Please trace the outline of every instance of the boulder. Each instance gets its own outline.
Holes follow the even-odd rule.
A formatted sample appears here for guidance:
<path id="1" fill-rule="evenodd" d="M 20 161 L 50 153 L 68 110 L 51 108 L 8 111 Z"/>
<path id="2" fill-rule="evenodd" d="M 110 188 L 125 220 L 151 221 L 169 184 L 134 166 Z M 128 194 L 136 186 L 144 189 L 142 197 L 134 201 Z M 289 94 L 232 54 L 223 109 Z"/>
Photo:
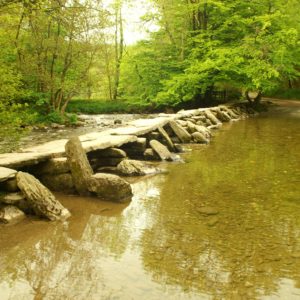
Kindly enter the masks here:
<path id="1" fill-rule="evenodd" d="M 208 128 L 204 126 L 196 125 L 195 127 L 196 131 L 200 132 L 201 133 L 207 138 L 209 139 L 211 136 L 211 132 Z"/>
<path id="2" fill-rule="evenodd" d="M 10 193 L 8 194 L 2 195 L 0 198 L 0 202 L 7 204 L 15 205 L 20 201 L 21 201 L 25 200 L 25 196 L 21 193 Z"/>
<path id="3" fill-rule="evenodd" d="M 12 205 L 19 208 L 21 210 L 26 213 L 33 213 L 33 211 L 30 206 L 25 197 L 21 192 L 17 192 L 19 193 L 11 193 L 3 195 L 0 199 L 0 202 L 5 204 L 8 205 Z"/>
<path id="4" fill-rule="evenodd" d="M 123 160 L 117 167 L 117 171 L 119 175 L 126 176 L 140 176 L 158 173 L 162 172 L 159 169 L 137 160 Z"/>
<path id="5" fill-rule="evenodd" d="M 218 109 L 217 111 L 216 109 L 216 114 L 217 118 L 223 122 L 228 122 L 232 119 L 231 118 L 226 112 L 221 110 L 222 109 Z"/>
<path id="6" fill-rule="evenodd" d="M 167 147 L 168 147 L 169 150 L 174 152 L 175 150 L 174 144 L 173 143 L 170 137 L 166 131 L 165 131 L 163 127 L 159 127 L 158 130 L 158 131 L 162 137 L 165 142 Z"/>
<path id="7" fill-rule="evenodd" d="M 113 166 L 111 167 L 117 166 L 120 162 L 124 160 L 126 158 L 116 158 L 110 157 L 104 158 L 98 157 L 100 158 L 95 158 L 90 160 L 90 164 L 91 164 L 93 170 L 96 170 L 101 167 L 108 166 Z"/>
<path id="8" fill-rule="evenodd" d="M 39 216 L 45 217 L 52 221 L 57 220 L 64 220 L 70 216 L 70 212 L 65 208 L 61 204 L 55 197 L 41 182 L 31 175 L 27 173 L 22 172 L 18 172 L 16 176 L 18 186 L 24 195 L 27 201 L 30 205 L 35 213 Z"/>
<path id="9" fill-rule="evenodd" d="M 100 150 L 93 151 L 87 154 L 89 159 L 98 158 L 126 158 L 127 156 L 126 152 L 124 150 L 117 148 L 106 148 L 108 149 Z"/>
<path id="10" fill-rule="evenodd" d="M 41 182 L 49 189 L 52 191 L 61 192 L 68 194 L 72 194 L 76 191 L 71 173 L 65 173 L 63 174 L 52 175 L 50 174 L 46 174 L 40 177 Z"/>
<path id="11" fill-rule="evenodd" d="M 25 218 L 25 214 L 18 208 L 12 205 L 10 205 L 0 208 L 0 223 L 11 224 L 13 224 L 18 222 Z"/>
<path id="12" fill-rule="evenodd" d="M 225 111 L 232 119 L 238 119 L 239 117 L 232 109 L 232 108 L 225 106 L 220 106 L 221 111 Z"/>
<path id="13" fill-rule="evenodd" d="M 203 134 L 199 132 L 196 132 L 192 134 L 193 140 L 197 143 L 206 143 L 206 145 L 209 141 Z"/>
<path id="14" fill-rule="evenodd" d="M 160 160 L 159 156 L 154 152 L 152 148 L 147 148 L 144 153 L 144 155 L 143 155 L 145 160 L 151 160 L 149 161 L 156 160 Z"/>
<path id="15" fill-rule="evenodd" d="M 213 113 L 209 110 L 205 110 L 205 114 L 208 119 L 209 119 L 212 124 L 212 125 L 216 125 L 220 123 L 220 122 Z"/>
<path id="16" fill-rule="evenodd" d="M 93 174 L 93 171 L 90 165 L 85 152 L 78 137 L 73 137 L 66 143 L 65 147 L 67 158 L 70 168 L 73 180 L 74 185 L 77 192 L 81 195 L 89 195 L 88 182 Z"/>
<path id="17" fill-rule="evenodd" d="M 182 143 L 189 143 L 191 140 L 191 135 L 181 126 L 174 121 L 172 119 L 169 123 L 170 127 L 171 127 L 175 134 L 179 139 Z"/>
<path id="18" fill-rule="evenodd" d="M 156 140 L 151 140 L 150 143 L 150 145 L 154 152 L 159 156 L 161 160 L 166 160 L 170 161 L 174 159 L 172 159 L 172 155 L 171 153 L 166 146 L 165 146 L 158 141 Z"/>
<path id="19" fill-rule="evenodd" d="M 187 131 L 191 134 L 197 131 L 195 127 L 196 125 L 193 123 L 189 121 L 187 121 Z"/>
<path id="20" fill-rule="evenodd" d="M 145 165 L 141 162 L 136 160 L 124 160 L 117 166 L 117 170 L 120 175 L 127 176 L 142 176 L 146 174 L 144 170 L 145 169 Z"/>
<path id="21" fill-rule="evenodd" d="M 0 182 L 3 182 L 9 179 L 14 178 L 17 173 L 17 171 L 9 168 L 1 167 L 0 168 Z"/>
<path id="22" fill-rule="evenodd" d="M 37 174 L 60 174 L 67 173 L 70 171 L 70 167 L 66 158 L 60 157 L 62 158 L 53 158 L 48 160 L 48 161 L 38 164 L 37 169 Z"/>
<path id="23" fill-rule="evenodd" d="M 116 175 L 100 173 L 98 173 L 90 177 L 89 184 L 89 191 L 95 194 L 100 198 L 104 200 L 114 201 L 119 202 L 123 202 L 131 198 L 133 194 L 132 195 L 132 190 L 130 184 L 123 179 Z"/>

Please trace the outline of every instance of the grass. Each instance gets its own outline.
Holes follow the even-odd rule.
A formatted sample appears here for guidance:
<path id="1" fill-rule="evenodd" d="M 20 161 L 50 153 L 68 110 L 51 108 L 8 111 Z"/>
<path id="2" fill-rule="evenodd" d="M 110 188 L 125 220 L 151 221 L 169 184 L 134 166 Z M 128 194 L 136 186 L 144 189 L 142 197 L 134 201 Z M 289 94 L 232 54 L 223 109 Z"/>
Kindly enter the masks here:
<path id="1" fill-rule="evenodd" d="M 75 99 L 69 102 L 67 109 L 67 112 L 72 113 L 98 114 L 127 113 L 143 113 L 153 111 L 153 107 L 149 103 L 135 102 L 134 103 L 123 101 L 113 101 L 93 100 L 79 99 Z"/>
<path id="2" fill-rule="evenodd" d="M 270 97 L 282 99 L 299 100 L 300 100 L 300 88 L 294 88 L 292 89 L 279 89 L 274 92 L 271 93 L 264 96 Z"/>

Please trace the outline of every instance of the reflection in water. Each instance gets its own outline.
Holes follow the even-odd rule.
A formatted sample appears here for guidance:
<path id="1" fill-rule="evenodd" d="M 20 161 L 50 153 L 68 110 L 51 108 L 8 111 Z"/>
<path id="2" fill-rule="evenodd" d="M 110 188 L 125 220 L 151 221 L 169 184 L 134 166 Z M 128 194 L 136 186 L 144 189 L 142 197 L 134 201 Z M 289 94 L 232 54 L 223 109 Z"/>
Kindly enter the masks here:
<path id="1" fill-rule="evenodd" d="M 0 299 L 300 299 L 300 195 L 299 188 L 300 174 L 299 115 L 293 113 L 292 117 L 288 110 L 283 114 L 276 113 L 224 126 L 223 130 L 217 132 L 212 144 L 208 146 L 192 146 L 194 151 L 185 155 L 186 164 L 172 164 L 168 166 L 169 174 L 150 177 L 134 182 L 134 200 L 128 205 L 114 204 L 86 198 L 58 196 L 74 215 L 67 223 L 50 223 L 34 219 L 24 221 L 21 225 L 0 227 L 0 267 Z"/>

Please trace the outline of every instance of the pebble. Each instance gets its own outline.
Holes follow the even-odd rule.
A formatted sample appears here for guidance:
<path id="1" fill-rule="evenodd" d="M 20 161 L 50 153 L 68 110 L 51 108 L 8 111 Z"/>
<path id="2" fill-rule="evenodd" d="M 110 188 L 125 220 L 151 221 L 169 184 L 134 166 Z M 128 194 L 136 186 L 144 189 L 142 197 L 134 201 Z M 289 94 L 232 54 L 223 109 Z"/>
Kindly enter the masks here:
<path id="1" fill-rule="evenodd" d="M 197 212 L 204 215 L 215 215 L 219 214 L 219 212 L 216 208 L 210 207 L 206 206 L 208 207 L 204 207 L 196 208 Z"/>

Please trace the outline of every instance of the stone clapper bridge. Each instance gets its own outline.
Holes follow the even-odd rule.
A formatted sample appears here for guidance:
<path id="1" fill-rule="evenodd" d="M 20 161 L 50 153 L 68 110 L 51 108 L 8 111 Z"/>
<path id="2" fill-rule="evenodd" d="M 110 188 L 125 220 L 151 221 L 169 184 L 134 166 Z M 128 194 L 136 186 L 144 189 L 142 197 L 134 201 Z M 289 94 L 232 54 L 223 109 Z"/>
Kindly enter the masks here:
<path id="1" fill-rule="evenodd" d="M 34 147 L 23 149 L 23 152 L 0 154 L 0 223 L 13 223 L 22 219 L 27 214 L 34 214 L 52 220 L 67 219 L 70 215 L 68 209 L 63 207 L 50 191 L 58 191 L 70 194 L 77 194 L 85 196 L 96 196 L 104 200 L 120 202 L 126 201 L 132 197 L 132 190 L 130 184 L 122 176 L 139 176 L 158 172 L 148 161 L 162 160 L 171 161 L 178 160 L 179 156 L 174 153 L 182 152 L 181 143 L 209 143 L 211 136 L 211 130 L 221 127 L 222 123 L 240 119 L 256 113 L 244 103 L 232 105 L 224 105 L 210 108 L 181 111 L 175 114 L 160 114 L 157 118 L 147 119 L 140 119 L 130 122 L 125 126 L 100 132 L 94 132 L 72 138 L 69 140 L 63 139 L 50 142 Z"/>

